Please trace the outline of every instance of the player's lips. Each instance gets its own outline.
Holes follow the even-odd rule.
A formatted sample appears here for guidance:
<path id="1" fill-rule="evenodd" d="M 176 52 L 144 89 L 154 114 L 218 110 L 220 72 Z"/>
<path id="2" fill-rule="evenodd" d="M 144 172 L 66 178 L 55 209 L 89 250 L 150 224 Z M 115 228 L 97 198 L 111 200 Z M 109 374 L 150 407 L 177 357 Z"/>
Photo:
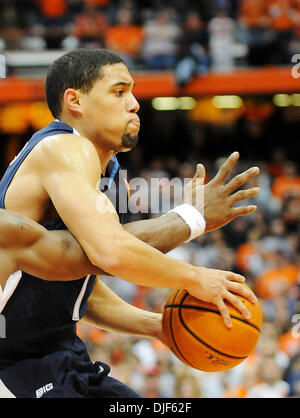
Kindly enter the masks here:
<path id="1" fill-rule="evenodd" d="M 138 127 L 140 127 L 140 121 L 138 118 L 135 119 L 130 120 L 129 124 L 130 123 L 136 125 Z"/>
<path id="2" fill-rule="evenodd" d="M 130 125 L 132 126 L 131 129 L 137 132 L 139 132 L 140 128 L 140 122 L 136 120 L 131 121 L 129 123 L 129 127 Z"/>

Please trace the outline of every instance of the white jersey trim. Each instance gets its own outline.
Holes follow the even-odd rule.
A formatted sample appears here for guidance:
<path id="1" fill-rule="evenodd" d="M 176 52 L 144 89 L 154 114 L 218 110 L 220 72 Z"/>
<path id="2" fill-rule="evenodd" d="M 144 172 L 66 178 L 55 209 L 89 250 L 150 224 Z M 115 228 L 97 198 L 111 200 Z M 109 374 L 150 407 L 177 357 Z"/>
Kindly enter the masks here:
<path id="1" fill-rule="evenodd" d="M 81 303 L 85 293 L 87 285 L 91 275 L 88 275 L 85 280 L 82 287 L 77 299 L 74 306 L 73 313 L 72 317 L 73 321 L 79 321 L 80 317 L 80 309 Z"/>
<path id="2" fill-rule="evenodd" d="M 0 380 L 0 398 L 16 398 L 16 397 L 5 385 L 1 379 Z"/>
<path id="3" fill-rule="evenodd" d="M 22 271 L 18 271 L 14 273 L 8 278 L 3 291 L 0 297 L 0 315 L 3 310 L 6 304 L 11 297 L 19 283 L 22 277 Z"/>
<path id="4" fill-rule="evenodd" d="M 75 128 L 71 128 L 73 129 L 73 134 L 79 136 L 80 136 L 80 134 Z M 55 119 L 55 123 L 56 122 L 62 123 L 59 119 Z"/>

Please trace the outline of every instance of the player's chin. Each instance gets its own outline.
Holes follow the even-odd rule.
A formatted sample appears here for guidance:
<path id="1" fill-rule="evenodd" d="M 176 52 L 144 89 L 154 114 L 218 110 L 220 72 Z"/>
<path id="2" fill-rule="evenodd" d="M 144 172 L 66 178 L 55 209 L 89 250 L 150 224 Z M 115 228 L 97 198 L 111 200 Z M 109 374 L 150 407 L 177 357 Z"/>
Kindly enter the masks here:
<path id="1" fill-rule="evenodd" d="M 139 139 L 139 137 L 138 135 L 134 135 L 127 133 L 122 136 L 122 149 L 125 150 L 130 150 L 136 147 L 138 143 Z"/>

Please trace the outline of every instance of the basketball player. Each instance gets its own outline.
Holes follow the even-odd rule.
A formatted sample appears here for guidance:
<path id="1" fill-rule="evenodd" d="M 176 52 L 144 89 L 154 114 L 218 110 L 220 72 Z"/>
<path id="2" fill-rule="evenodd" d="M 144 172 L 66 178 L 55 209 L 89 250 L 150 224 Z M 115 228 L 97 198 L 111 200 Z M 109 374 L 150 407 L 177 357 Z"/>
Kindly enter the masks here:
<path id="1" fill-rule="evenodd" d="M 42 224 L 49 230 L 68 230 L 77 240 L 92 264 L 112 275 L 142 285 L 186 289 L 195 297 L 215 304 L 223 317 L 225 325 L 231 327 L 231 322 L 224 298 L 238 309 L 245 318 L 249 318 L 248 310 L 235 294 L 241 295 L 254 303 L 256 297 L 242 285 L 244 278 L 234 273 L 195 267 L 162 254 L 204 232 L 218 228 L 238 216 L 252 213 L 256 206 L 234 208 L 235 202 L 255 196 L 259 189 L 234 192 L 259 172 L 257 168 L 250 169 L 224 184 L 238 158 L 236 153 L 231 156 L 204 190 L 204 208 L 194 207 L 192 201 L 157 219 L 127 224 L 124 216 L 116 211 L 108 197 L 111 183 L 116 181 L 119 201 L 127 197 L 126 186 L 118 174 L 119 168 L 116 153 L 131 150 L 137 143 L 140 123 L 137 114 L 139 106 L 132 92 L 134 83 L 126 66 L 118 56 L 106 50 L 78 50 L 67 53 L 52 64 L 49 70 L 46 82 L 46 93 L 48 105 L 56 120 L 33 136 L 8 168 L 0 184 L 0 204 L 2 208 L 18 212 Z M 99 368 L 91 363 L 85 346 L 75 333 L 76 322 L 86 314 L 89 298 L 97 299 L 97 288 L 94 275 L 68 281 L 47 281 L 23 272 L 11 276 L 3 292 L 9 295 L 2 313 L 6 318 L 7 337 L 0 341 L 0 379 L 14 396 L 33 397 L 41 394 L 40 387 L 48 387 L 43 397 L 138 397 L 131 389 L 109 377 L 109 366 L 102 364 Z M 101 306 L 93 304 L 93 324 L 101 323 Z M 104 190 L 98 185 L 101 174 L 109 179 L 109 186 Z M 204 168 L 199 164 L 196 179 L 204 176 Z M 193 181 L 192 186 L 193 194 L 197 193 L 198 181 Z M 205 209 L 205 218 L 199 213 Z"/>

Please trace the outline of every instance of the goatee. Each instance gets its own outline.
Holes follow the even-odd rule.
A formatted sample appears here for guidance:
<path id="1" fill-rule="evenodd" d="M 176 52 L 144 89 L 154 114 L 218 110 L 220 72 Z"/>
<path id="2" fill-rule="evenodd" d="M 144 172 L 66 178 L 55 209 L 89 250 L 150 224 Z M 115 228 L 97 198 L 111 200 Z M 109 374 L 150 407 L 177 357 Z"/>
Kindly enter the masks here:
<path id="1" fill-rule="evenodd" d="M 133 149 L 138 143 L 139 139 L 138 135 L 134 136 L 129 134 L 124 134 L 122 137 L 122 146 L 125 148 L 129 149 Z"/>

